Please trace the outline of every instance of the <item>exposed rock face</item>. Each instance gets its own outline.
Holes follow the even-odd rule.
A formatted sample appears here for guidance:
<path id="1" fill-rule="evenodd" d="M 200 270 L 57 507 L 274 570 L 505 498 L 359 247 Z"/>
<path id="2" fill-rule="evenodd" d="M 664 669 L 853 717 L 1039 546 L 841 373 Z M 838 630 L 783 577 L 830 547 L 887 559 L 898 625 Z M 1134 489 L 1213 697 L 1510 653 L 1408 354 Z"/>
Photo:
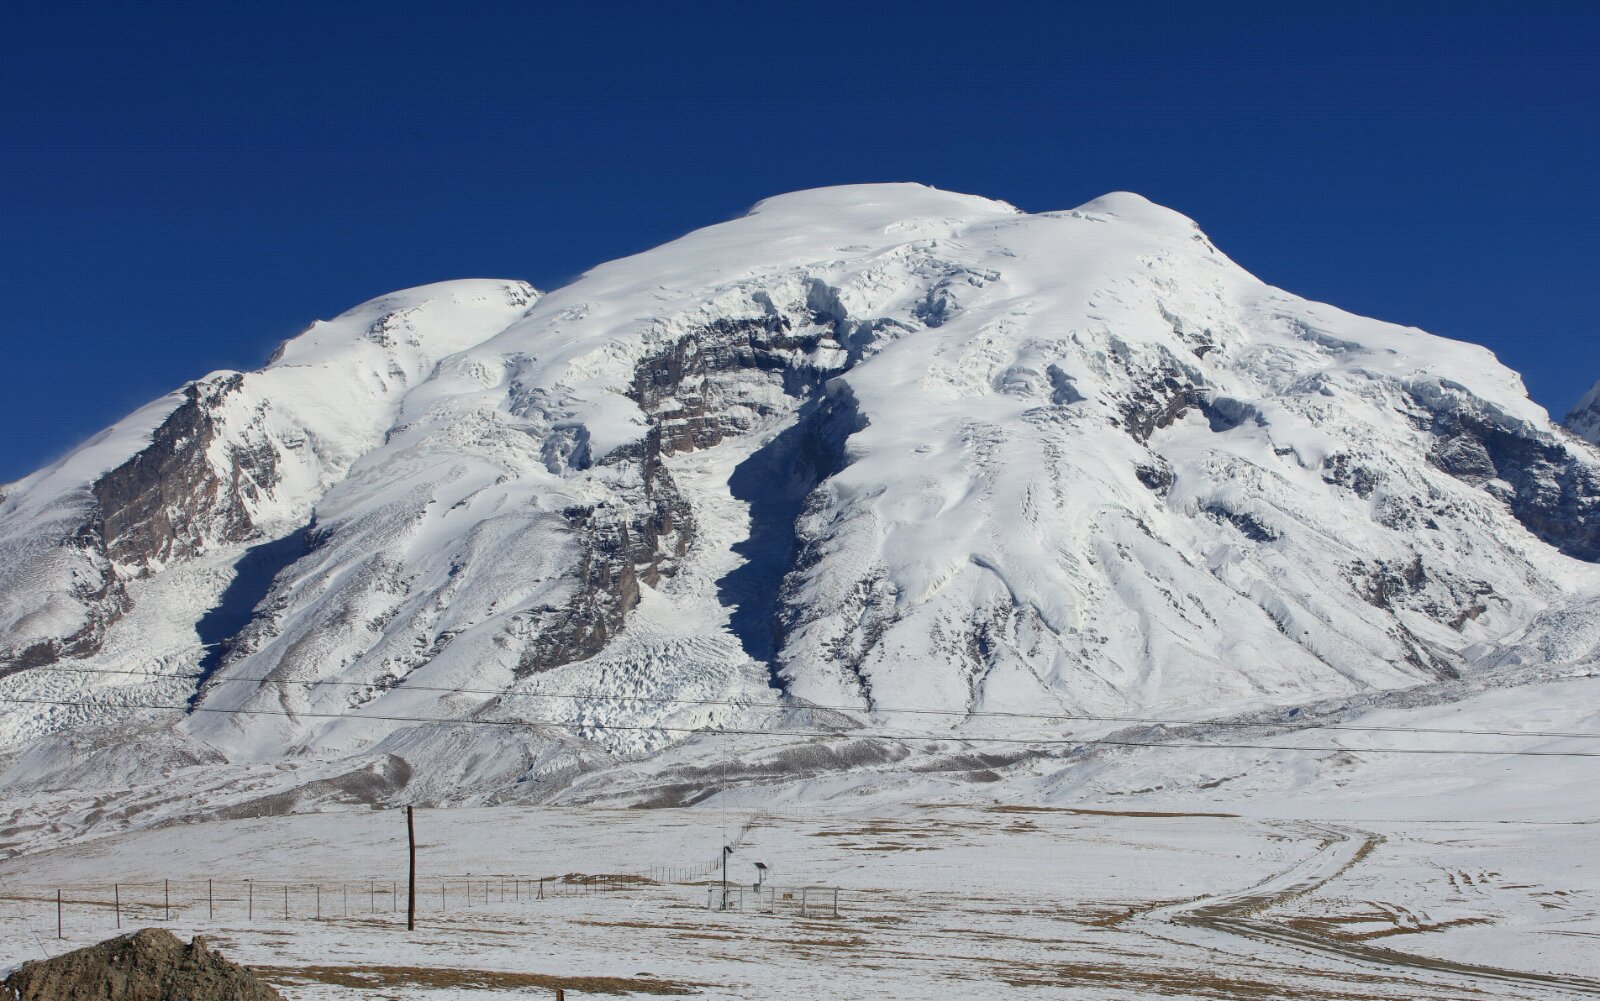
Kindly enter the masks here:
<path id="1" fill-rule="evenodd" d="M 106 555 L 116 564 L 144 574 L 172 559 L 192 556 L 208 543 L 245 541 L 255 529 L 249 506 L 277 483 L 277 456 L 267 441 L 259 435 L 244 435 L 226 445 L 225 461 L 218 467 L 207 459 L 217 437 L 217 414 L 226 399 L 242 387 L 244 375 L 235 374 L 212 383 L 195 383 L 183 390 L 186 400 L 157 428 L 148 447 L 102 477 L 93 485 Z"/>
<path id="2" fill-rule="evenodd" d="M 70 597 L 86 611 L 81 626 L 64 636 L 43 638 L 18 649 L 0 641 L 0 677 L 28 668 L 47 665 L 63 658 L 85 656 L 100 650 L 107 631 L 130 605 L 126 589 L 105 551 L 102 526 L 97 518 L 84 523 L 73 535 L 59 543 L 59 549 L 82 568 L 72 576 Z"/>
<path id="3" fill-rule="evenodd" d="M 73 597 L 86 610 L 82 626 L 65 636 L 48 638 L 8 655 L 0 649 L 0 672 L 44 665 L 62 658 L 84 656 L 99 650 L 107 630 L 130 606 L 125 581 L 152 573 L 172 561 L 190 558 L 210 545 L 246 541 L 256 532 L 250 506 L 277 482 L 277 455 L 258 427 L 263 414 L 256 414 L 256 429 L 246 427 L 226 444 L 223 464 L 213 463 L 210 454 L 218 442 L 218 412 L 242 387 L 243 375 L 234 374 L 214 381 L 193 383 L 183 390 L 184 401 L 153 431 L 149 445 L 90 484 L 83 520 L 58 546 L 77 552 L 83 568 L 72 576 Z"/>
<path id="4" fill-rule="evenodd" d="M 1415 418 L 1436 440 L 1428 459 L 1438 468 L 1497 497 L 1536 536 L 1572 557 L 1591 562 L 1600 561 L 1600 479 L 1591 456 L 1577 453 L 1586 446 L 1541 430 L 1496 418 L 1494 414 L 1450 400 L 1445 405 L 1420 399 L 1416 402 L 1427 409 Z"/>
<path id="5" fill-rule="evenodd" d="M 1563 421 L 1565 427 L 1573 433 L 1592 443 L 1600 443 L 1600 382 L 1596 382 Z"/>
<path id="6" fill-rule="evenodd" d="M 575 598 L 562 609 L 550 609 L 519 661 L 519 673 L 534 673 L 594 655 L 617 633 L 639 598 L 639 583 L 655 586 L 674 573 L 675 561 L 685 556 L 695 536 L 694 516 L 663 463 L 666 456 L 714 447 L 726 438 L 745 433 L 764 420 L 798 409 L 832 375 L 847 368 L 849 355 L 837 335 L 848 323 L 837 303 L 830 313 L 810 302 L 826 295 L 813 286 L 807 301 L 779 310 L 757 317 L 719 319 L 694 330 L 637 364 L 628 394 L 652 422 L 641 442 L 608 454 L 600 464 L 618 470 L 624 480 L 638 479 L 628 508 L 583 506 L 563 512 L 582 540 Z M 828 472 L 819 472 L 810 482 L 819 482 Z"/>
<path id="7" fill-rule="evenodd" d="M 693 521 L 686 505 L 675 491 L 670 477 L 656 464 L 657 474 L 643 477 L 641 506 L 621 514 L 613 508 L 582 507 L 568 509 L 564 514 L 581 541 L 579 559 L 573 570 L 577 588 L 573 599 L 561 607 L 539 609 L 545 616 L 537 629 L 532 631 L 518 665 L 519 673 L 534 673 L 588 657 L 604 648 L 609 639 L 620 631 L 628 612 L 639 601 L 639 581 L 655 584 L 672 572 L 671 559 L 684 555 L 693 537 Z"/>
<path id="8" fill-rule="evenodd" d="M 283 996 L 247 969 L 210 950 L 204 938 L 197 936 L 188 946 L 165 929 L 146 929 L 47 960 L 24 963 L 2 983 L 8 1001 L 231 1001 L 284 1001 Z"/>

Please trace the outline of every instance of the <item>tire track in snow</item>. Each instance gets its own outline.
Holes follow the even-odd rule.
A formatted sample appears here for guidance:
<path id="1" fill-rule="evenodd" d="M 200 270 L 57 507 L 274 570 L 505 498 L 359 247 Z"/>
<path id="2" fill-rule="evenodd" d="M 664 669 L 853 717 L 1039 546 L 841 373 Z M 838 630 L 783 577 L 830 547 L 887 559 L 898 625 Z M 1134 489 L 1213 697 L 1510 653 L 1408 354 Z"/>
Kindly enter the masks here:
<path id="1" fill-rule="evenodd" d="M 1147 911 L 1135 918 L 1135 925 L 1165 924 L 1161 932 L 1146 926 L 1140 929 L 1161 938 L 1176 929 L 1195 929 L 1311 953 L 1391 972 L 1405 971 L 1430 977 L 1445 976 L 1460 986 L 1467 986 L 1495 997 L 1506 997 L 1498 992 L 1505 984 L 1532 989 L 1537 997 L 1548 997 L 1551 990 L 1563 992 L 1560 996 L 1600 996 L 1600 981 L 1577 977 L 1521 971 L 1434 958 L 1333 938 L 1311 930 L 1285 925 L 1261 915 L 1271 908 L 1312 892 L 1361 863 L 1385 839 L 1373 833 L 1327 824 L 1306 824 L 1307 832 L 1321 841 L 1316 853 L 1265 881 L 1242 890 L 1169 905 Z"/>

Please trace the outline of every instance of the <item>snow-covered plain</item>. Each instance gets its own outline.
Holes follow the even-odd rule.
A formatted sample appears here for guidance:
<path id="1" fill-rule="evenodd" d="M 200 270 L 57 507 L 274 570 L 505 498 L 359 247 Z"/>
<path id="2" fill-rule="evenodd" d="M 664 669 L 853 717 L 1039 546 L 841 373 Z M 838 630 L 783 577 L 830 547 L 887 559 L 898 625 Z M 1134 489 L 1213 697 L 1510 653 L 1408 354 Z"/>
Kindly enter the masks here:
<path id="1" fill-rule="evenodd" d="M 401 811 L 334 813 L 187 825 L 64 849 L 0 867 L 0 965 L 96 940 L 114 932 L 113 885 L 120 883 L 124 928 L 156 924 L 207 935 L 233 958 L 267 970 L 291 998 L 494 998 L 513 986 L 529 994 L 678 993 L 729 999 L 828 997 L 916 999 L 942 997 L 1418 999 L 1573 998 L 1600 995 L 1600 888 L 1594 824 L 1294 819 L 973 804 L 961 806 L 900 805 L 891 814 L 835 808 L 638 810 L 500 808 L 419 811 L 419 929 L 404 930 L 404 817 Z M 747 891 L 742 912 L 709 910 L 721 878 L 713 860 L 722 842 L 737 842 L 729 877 L 739 885 L 754 879 L 756 860 L 769 865 L 775 913 L 765 913 Z M 54 890 L 65 888 L 64 939 L 55 939 Z M 814 909 L 799 915 L 799 886 Z"/>
<path id="2" fill-rule="evenodd" d="M 404 884 L 404 811 L 366 807 L 358 780 L 316 785 L 307 761 L 296 775 L 259 765 L 247 778 L 215 765 L 173 768 L 160 788 L 144 784 L 85 803 L 81 794 L 13 789 L 0 830 L 12 858 L 0 866 L 0 965 L 63 950 L 113 934 L 118 893 L 126 928 L 154 924 L 214 937 L 236 958 L 264 968 L 295 998 L 486 998 L 565 985 L 571 995 L 680 991 L 725 998 L 860 997 L 1281 998 L 1573 998 L 1600 995 L 1600 790 L 1594 757 L 1395 755 L 1363 750 L 1292 751 L 1289 747 L 1596 752 L 1600 747 L 1600 676 L 1504 686 L 1418 705 L 1345 712 L 1338 725 L 1360 729 L 1258 733 L 1196 728 L 1184 740 L 1222 747 L 1091 747 L 1026 758 L 979 781 L 981 743 L 862 761 L 851 739 L 712 734 L 547 789 L 553 802 L 418 810 L 420 930 L 406 934 L 391 889 Z M 708 911 L 721 844 L 735 844 L 729 875 L 743 885 L 759 860 L 790 899 L 764 914 L 748 894 L 743 914 Z M 695 809 L 625 809 L 666 791 L 699 802 Z M 805 916 L 794 912 L 799 886 L 827 909 Z M 64 939 L 55 939 L 55 890 L 65 893 Z M 526 900 L 545 879 L 545 900 Z"/>

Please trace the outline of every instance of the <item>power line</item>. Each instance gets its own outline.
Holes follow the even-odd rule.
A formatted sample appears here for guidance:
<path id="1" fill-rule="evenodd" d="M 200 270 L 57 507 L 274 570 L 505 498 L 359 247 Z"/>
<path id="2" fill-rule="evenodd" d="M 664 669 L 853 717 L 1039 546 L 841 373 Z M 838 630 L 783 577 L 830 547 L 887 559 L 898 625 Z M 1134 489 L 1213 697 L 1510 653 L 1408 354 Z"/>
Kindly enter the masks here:
<path id="1" fill-rule="evenodd" d="M 761 702 L 752 700 L 675 698 L 661 696 L 534 692 L 521 692 L 407 684 L 386 690 L 473 695 L 503 698 L 531 698 L 606 701 L 744 708 L 797 709 L 915 715 L 954 716 L 964 718 L 999 718 L 1065 722 L 1103 722 L 1178 726 L 1260 727 L 1291 727 L 1358 732 L 1422 733 L 1448 735 L 1600 739 L 1600 733 L 1388 726 L 1303 722 L 1293 720 L 1257 721 L 1200 720 L 989 710 L 960 710 L 878 707 L 868 710 L 855 706 Z M 221 677 L 208 680 L 208 684 L 243 683 L 311 687 L 375 688 L 371 683 L 334 680 L 304 680 L 263 677 Z M 153 680 L 200 680 L 202 674 L 167 674 L 127 670 L 41 666 L 28 671 L 69 674 L 127 676 Z"/>
<path id="2" fill-rule="evenodd" d="M 1310 747 L 1294 745 L 1144 741 L 1107 738 L 1047 738 L 1035 739 L 958 735 L 892 734 L 837 730 L 773 730 L 528 720 L 511 720 L 306 712 L 284 710 L 205 707 L 190 707 L 178 705 L 113 703 L 23 698 L 0 696 L 0 702 L 112 709 L 206 712 L 229 715 L 250 715 L 391 722 L 417 722 L 456 725 L 559 727 L 581 731 L 586 729 L 741 736 L 866 739 L 901 743 L 914 742 L 986 743 L 1031 746 L 1101 746 L 1228 750 L 1241 749 L 1295 751 L 1299 752 L 1562 757 L 1600 757 L 1600 752 L 1417 748 Z"/>

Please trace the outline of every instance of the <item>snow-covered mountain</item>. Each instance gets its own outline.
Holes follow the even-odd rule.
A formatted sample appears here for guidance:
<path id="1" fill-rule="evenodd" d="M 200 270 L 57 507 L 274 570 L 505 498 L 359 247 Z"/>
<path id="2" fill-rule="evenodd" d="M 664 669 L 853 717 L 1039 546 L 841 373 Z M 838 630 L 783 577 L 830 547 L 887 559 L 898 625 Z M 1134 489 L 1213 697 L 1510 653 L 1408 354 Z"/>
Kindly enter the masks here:
<path id="1" fill-rule="evenodd" d="M 1554 643 L 1570 663 L 1594 656 L 1600 576 L 1600 453 L 1557 426 L 1486 349 L 1351 315 L 1265 285 L 1224 256 L 1189 219 L 1129 193 L 1110 194 L 1070 211 L 1027 214 L 1000 202 L 905 184 L 838 187 L 769 198 L 745 216 L 596 270 L 544 296 L 517 282 L 456 282 L 395 294 L 308 329 L 260 372 L 214 374 L 144 409 L 0 497 L 0 696 L 37 700 L 0 707 L 0 737 L 18 754 L 45 737 L 137 719 L 141 740 L 240 765 L 367 754 L 434 772 L 433 782 L 509 786 L 539 767 L 585 768 L 609 754 L 652 752 L 701 727 L 809 722 L 973 732 L 991 711 L 1225 716 L 1448 683 L 1532 661 L 1526 650 Z M 438 719 L 541 720 L 549 726 L 471 735 Z M 156 715 L 117 708 L 136 699 L 179 707 Z"/>
<path id="2" fill-rule="evenodd" d="M 1565 424 L 1572 432 L 1593 443 L 1600 442 L 1600 382 L 1596 382 L 1566 417 Z"/>

